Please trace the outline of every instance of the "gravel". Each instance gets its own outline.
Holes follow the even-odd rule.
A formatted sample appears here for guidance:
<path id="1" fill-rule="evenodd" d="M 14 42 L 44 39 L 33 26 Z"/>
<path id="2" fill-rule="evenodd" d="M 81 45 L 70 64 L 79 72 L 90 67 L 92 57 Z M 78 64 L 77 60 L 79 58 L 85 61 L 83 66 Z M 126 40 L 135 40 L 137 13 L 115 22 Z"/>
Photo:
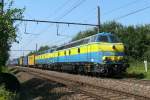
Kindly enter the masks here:
<path id="1" fill-rule="evenodd" d="M 108 88 L 115 90 L 116 90 L 129 93 L 142 96 L 149 97 L 150 99 L 150 84 L 148 85 L 142 84 L 135 81 L 134 82 L 130 81 L 132 82 L 128 81 L 124 81 L 117 79 L 105 79 L 93 77 L 86 76 L 76 75 L 65 73 L 63 73 L 51 71 L 37 69 L 35 70 L 42 71 L 43 71 L 48 74 L 52 76 L 55 75 L 56 77 L 60 77 L 67 78 L 71 80 L 79 81 L 85 83 L 86 83 L 97 86 Z"/>

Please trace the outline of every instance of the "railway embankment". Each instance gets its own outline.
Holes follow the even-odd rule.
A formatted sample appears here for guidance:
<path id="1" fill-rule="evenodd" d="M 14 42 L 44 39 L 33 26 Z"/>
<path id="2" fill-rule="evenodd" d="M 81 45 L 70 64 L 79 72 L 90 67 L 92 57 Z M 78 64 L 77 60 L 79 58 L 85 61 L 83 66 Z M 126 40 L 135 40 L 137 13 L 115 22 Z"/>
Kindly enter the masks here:
<path id="1" fill-rule="evenodd" d="M 41 78 L 35 75 L 27 73 L 28 72 L 21 71 L 15 68 L 10 68 L 10 72 L 14 74 L 17 77 L 21 84 L 21 90 L 19 94 L 19 100 L 94 100 L 94 99 L 84 94 L 79 92 L 73 91 L 71 89 L 64 85 L 60 83 L 56 82 L 52 80 L 49 80 L 49 81 L 43 78 Z"/>
<path id="2" fill-rule="evenodd" d="M 26 71 L 38 72 L 40 74 L 50 75 L 51 76 L 63 78 L 73 81 L 94 86 L 101 87 L 113 90 L 120 92 L 132 94 L 136 96 L 140 96 L 150 98 L 150 85 L 150 81 L 134 80 L 129 80 L 127 79 L 123 80 L 119 79 L 115 79 L 99 78 L 86 76 L 76 75 L 66 73 L 62 73 L 53 71 L 41 70 L 41 69 L 25 68 L 19 68 L 19 70 Z"/>

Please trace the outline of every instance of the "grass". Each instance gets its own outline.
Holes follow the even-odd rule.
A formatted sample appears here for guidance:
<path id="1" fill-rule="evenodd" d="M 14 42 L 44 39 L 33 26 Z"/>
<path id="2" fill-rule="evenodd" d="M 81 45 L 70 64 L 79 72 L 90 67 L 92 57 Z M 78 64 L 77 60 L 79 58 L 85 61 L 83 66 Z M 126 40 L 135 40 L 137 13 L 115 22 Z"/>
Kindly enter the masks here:
<path id="1" fill-rule="evenodd" d="M 127 70 L 127 76 L 131 78 L 144 79 L 150 79 L 150 61 L 148 64 L 148 70 L 149 71 L 145 72 L 144 63 L 142 62 L 135 61 L 134 63 L 130 63 L 130 66 Z"/>
<path id="2" fill-rule="evenodd" d="M 8 68 L 9 67 L 3 66 L 0 67 L 0 72 L 9 73 L 10 72 Z"/>
<path id="3" fill-rule="evenodd" d="M 0 87 L 0 100 L 17 100 L 17 95 L 14 93 L 7 91 L 3 85 L 1 86 Z"/>

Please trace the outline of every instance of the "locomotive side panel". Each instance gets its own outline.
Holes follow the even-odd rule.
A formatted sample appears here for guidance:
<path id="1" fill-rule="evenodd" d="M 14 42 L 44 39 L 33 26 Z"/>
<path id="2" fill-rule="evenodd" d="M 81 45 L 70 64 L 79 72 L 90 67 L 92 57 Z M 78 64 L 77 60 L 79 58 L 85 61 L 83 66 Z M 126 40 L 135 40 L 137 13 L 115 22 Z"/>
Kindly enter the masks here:
<path id="1" fill-rule="evenodd" d="M 19 65 L 22 66 L 23 64 L 23 57 L 20 57 L 19 60 Z"/>
<path id="2" fill-rule="evenodd" d="M 23 66 L 28 66 L 28 56 L 24 56 L 26 57 L 23 57 Z"/>

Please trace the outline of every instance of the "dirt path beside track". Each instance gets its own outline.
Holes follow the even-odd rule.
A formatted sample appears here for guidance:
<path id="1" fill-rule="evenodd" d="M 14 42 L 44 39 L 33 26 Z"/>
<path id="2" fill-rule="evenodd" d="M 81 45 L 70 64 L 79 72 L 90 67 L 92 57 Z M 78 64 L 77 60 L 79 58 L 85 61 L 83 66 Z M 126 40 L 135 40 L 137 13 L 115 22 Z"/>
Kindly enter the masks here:
<path id="1" fill-rule="evenodd" d="M 20 96 L 20 100 L 88 100 L 86 99 L 92 100 L 91 98 L 84 95 L 80 93 L 77 93 L 71 90 L 64 85 L 62 84 L 57 83 L 53 81 L 49 81 L 42 79 L 38 77 L 25 72 L 21 72 L 16 69 L 10 69 L 13 74 L 17 77 L 20 82 L 22 87 L 21 86 Z"/>

